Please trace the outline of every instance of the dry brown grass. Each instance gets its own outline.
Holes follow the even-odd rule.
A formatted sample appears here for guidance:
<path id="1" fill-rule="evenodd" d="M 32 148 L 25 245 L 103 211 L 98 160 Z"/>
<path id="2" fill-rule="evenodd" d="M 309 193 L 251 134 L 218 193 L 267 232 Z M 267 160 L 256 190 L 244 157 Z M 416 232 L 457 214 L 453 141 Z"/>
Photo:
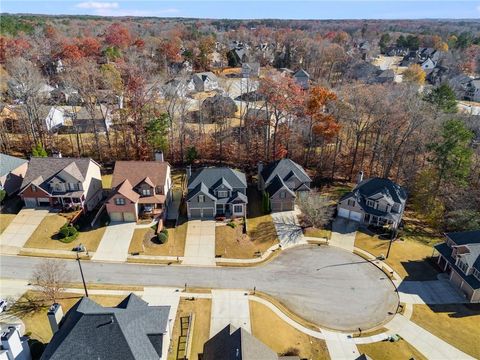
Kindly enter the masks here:
<path id="1" fill-rule="evenodd" d="M 475 358 L 480 358 L 480 323 L 480 304 L 449 304 L 447 305 L 414 305 L 414 310 L 411 320 L 431 333 Z"/>
<path id="2" fill-rule="evenodd" d="M 410 239 L 402 241 L 398 240 L 392 243 L 389 258 L 384 261 L 389 265 L 403 278 L 408 278 L 408 280 L 426 280 L 435 279 L 438 272 L 436 269 L 428 260 L 432 255 L 433 249 L 432 247 Z M 386 255 L 390 241 L 378 239 L 378 236 L 373 236 L 362 231 L 358 231 L 355 240 L 355 246 L 369 252 L 375 256 Z"/>
<path id="3" fill-rule="evenodd" d="M 304 235 L 308 237 L 312 237 L 325 238 L 329 239 L 331 236 L 331 230 L 314 228 L 307 228 Z"/>
<path id="4" fill-rule="evenodd" d="M 48 304 L 42 301 L 41 293 L 34 291 L 28 291 L 16 302 L 9 311 L 22 319 L 26 328 L 26 333 L 30 333 L 30 338 L 39 340 L 44 343 L 49 342 L 52 336 L 52 333 L 47 316 Z M 63 293 L 58 301 L 62 306 L 64 315 L 83 295 L 72 293 Z M 115 306 L 125 297 L 121 296 L 91 295 L 90 298 L 95 301 L 104 306 Z M 34 302 L 38 308 L 33 307 Z"/>
<path id="5" fill-rule="evenodd" d="M 64 243 L 56 239 L 55 236 L 58 232 L 61 226 L 63 226 L 67 221 L 65 217 L 56 214 L 46 216 L 39 225 L 37 229 L 27 241 L 24 247 L 27 248 L 33 248 L 57 250 L 70 250 L 82 243 L 86 247 L 88 251 L 95 251 L 97 248 L 104 234 L 106 227 L 100 227 L 95 229 L 82 231 L 79 232 L 79 237 L 70 243 Z"/>
<path id="6" fill-rule="evenodd" d="M 254 301 L 249 302 L 250 307 L 252 334 L 275 352 L 282 354 L 295 349 L 297 350 L 300 357 L 310 359 L 330 359 L 325 341 L 311 337 L 301 332 L 290 325 L 277 316 L 274 312 L 264 305 Z"/>
<path id="7" fill-rule="evenodd" d="M 150 228 L 140 229 L 135 229 L 129 248 L 129 253 L 133 253 L 137 252 L 143 255 L 154 256 L 183 256 L 184 252 L 187 226 L 187 221 L 174 228 L 167 228 L 168 234 L 169 234 L 167 242 L 163 244 L 155 244 L 150 239 L 155 236 L 154 230 Z"/>
<path id="8" fill-rule="evenodd" d="M 365 353 L 373 359 L 392 360 L 406 359 L 427 360 L 424 356 L 411 345 L 402 339 L 396 342 L 391 342 L 385 341 L 367 344 L 357 345 L 358 350 L 362 353 Z"/>
<path id="9" fill-rule="evenodd" d="M 5 230 L 12 221 L 15 218 L 16 214 L 0 214 L 0 235 Z"/>
<path id="10" fill-rule="evenodd" d="M 176 317 L 172 333 L 172 351 L 167 358 L 170 360 L 176 360 L 177 358 L 179 339 L 181 329 L 180 322 L 181 317 L 188 317 L 191 313 L 195 314 L 195 317 L 193 329 L 193 338 L 189 360 L 195 360 L 199 359 L 199 354 L 203 353 L 203 344 L 209 339 L 211 308 L 211 299 L 196 299 L 194 300 L 180 299 Z"/>

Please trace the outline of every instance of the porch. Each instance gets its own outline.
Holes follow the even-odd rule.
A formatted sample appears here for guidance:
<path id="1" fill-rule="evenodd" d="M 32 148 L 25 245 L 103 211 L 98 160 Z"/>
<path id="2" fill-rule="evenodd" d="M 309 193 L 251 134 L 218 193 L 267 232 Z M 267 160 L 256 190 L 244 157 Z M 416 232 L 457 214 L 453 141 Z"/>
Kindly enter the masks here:
<path id="1" fill-rule="evenodd" d="M 368 225 L 372 225 L 382 227 L 386 226 L 387 227 L 392 228 L 396 228 L 398 224 L 397 223 L 397 222 L 391 219 L 385 217 L 374 215 L 373 215 L 366 213 L 364 217 L 364 223 Z"/>
<path id="2" fill-rule="evenodd" d="M 59 195 L 51 197 L 51 207 L 55 209 L 59 209 L 66 212 L 70 211 L 74 211 L 84 209 L 85 199 L 83 192 L 79 194 Z"/>
<path id="3" fill-rule="evenodd" d="M 231 204 L 227 203 L 223 204 L 218 204 L 217 202 L 216 207 L 216 216 L 229 218 L 232 217 L 241 217 L 246 216 L 246 205 L 244 204 Z"/>
<path id="4" fill-rule="evenodd" d="M 164 208 L 163 204 L 153 203 L 143 203 L 138 205 L 138 218 L 141 220 L 145 220 L 159 218 L 163 218 L 164 216 Z"/>

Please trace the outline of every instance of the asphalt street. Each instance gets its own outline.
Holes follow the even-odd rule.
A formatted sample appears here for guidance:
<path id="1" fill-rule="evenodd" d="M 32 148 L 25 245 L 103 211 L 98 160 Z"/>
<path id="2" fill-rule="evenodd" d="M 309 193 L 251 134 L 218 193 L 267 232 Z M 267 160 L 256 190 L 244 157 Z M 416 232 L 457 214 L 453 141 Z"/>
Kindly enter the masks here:
<path id="1" fill-rule="evenodd" d="M 262 266 L 242 268 L 167 266 L 118 263 L 82 262 L 87 283 L 117 284 L 151 286 L 170 286 L 183 287 L 185 283 L 190 287 L 205 287 L 217 289 L 256 289 L 273 296 L 298 315 L 316 324 L 333 329 L 347 331 L 370 328 L 379 324 L 396 311 L 398 298 L 393 285 L 383 272 L 370 263 L 355 255 L 341 249 L 323 246 L 302 246 L 285 251 L 272 261 Z M 12 256 L 0 256 L 0 273 L 2 278 L 29 279 L 36 264 L 44 260 L 39 258 Z M 77 262 L 70 260 L 57 260 L 65 261 L 73 276 L 80 282 L 80 276 Z"/>

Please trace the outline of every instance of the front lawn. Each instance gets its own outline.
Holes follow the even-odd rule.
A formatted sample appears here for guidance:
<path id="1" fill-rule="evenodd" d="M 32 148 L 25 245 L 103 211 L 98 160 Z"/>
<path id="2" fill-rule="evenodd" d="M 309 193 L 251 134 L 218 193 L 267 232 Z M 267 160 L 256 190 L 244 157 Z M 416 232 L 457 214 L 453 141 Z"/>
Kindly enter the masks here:
<path id="1" fill-rule="evenodd" d="M 44 343 L 48 343 L 53 335 L 50 326 L 47 316 L 47 312 L 50 304 L 43 302 L 41 293 L 37 291 L 28 291 L 10 308 L 8 312 L 19 317 L 24 322 L 27 334 L 32 338 Z M 58 302 L 61 304 L 64 315 L 82 296 L 81 294 L 71 293 L 63 293 Z M 122 296 L 90 295 L 91 299 L 104 306 L 116 306 L 124 297 Z"/>
<path id="2" fill-rule="evenodd" d="M 12 221 L 15 218 L 16 214 L 0 214 L 0 235 L 5 230 Z"/>
<path id="3" fill-rule="evenodd" d="M 138 253 L 142 255 L 155 256 L 183 256 L 184 254 L 185 243 L 187 227 L 187 222 L 179 221 L 179 225 L 175 228 L 167 228 L 168 234 L 168 239 L 166 243 L 160 244 L 153 243 L 150 239 L 155 236 L 155 231 L 151 228 L 147 228 L 135 229 L 129 248 L 129 253 Z"/>
<path id="4" fill-rule="evenodd" d="M 189 300 L 182 297 L 180 300 L 172 333 L 172 350 L 169 354 L 167 359 L 172 360 L 183 359 L 185 346 L 186 337 L 181 334 L 181 319 L 186 320 L 190 314 L 194 314 L 193 330 L 192 337 L 191 351 L 189 359 L 194 360 L 199 360 L 199 354 L 203 353 L 203 345 L 209 338 L 211 310 L 211 299 L 199 299 Z M 184 327 L 183 335 L 186 333 L 186 327 Z"/>
<path id="5" fill-rule="evenodd" d="M 330 359 L 325 341 L 307 335 L 294 328 L 279 317 L 271 310 L 266 306 L 255 301 L 249 301 L 250 308 L 252 335 L 253 335 L 274 351 L 280 354 L 289 355 L 297 354 L 300 358 L 315 359 Z"/>
<path id="6" fill-rule="evenodd" d="M 420 360 L 427 359 L 423 355 L 405 340 L 401 339 L 400 341 L 394 342 L 385 341 L 367 344 L 357 345 L 357 347 L 360 353 L 364 353 L 373 359 L 391 360 L 406 359 L 411 359 Z"/>
<path id="7" fill-rule="evenodd" d="M 101 227 L 93 229 L 86 227 L 85 229 L 81 229 L 77 238 L 73 241 L 69 243 L 64 243 L 58 240 L 56 236 L 61 226 L 67 223 L 67 219 L 64 217 L 56 214 L 46 216 L 39 225 L 34 233 L 33 233 L 24 246 L 26 248 L 33 248 L 57 250 L 71 250 L 80 244 L 84 245 L 88 251 L 95 251 L 97 248 L 104 234 L 106 227 Z"/>
<path id="8" fill-rule="evenodd" d="M 403 241 L 398 240 L 393 242 L 391 248 L 389 257 L 384 261 L 389 265 L 405 280 L 415 280 L 420 281 L 436 279 L 438 272 L 435 266 L 431 263 L 429 259 L 432 255 L 433 251 L 433 247 L 408 238 Z M 389 244 L 389 240 L 381 240 L 378 236 L 367 233 L 367 230 L 359 230 L 356 235 L 355 246 L 363 250 L 367 251 L 375 256 L 385 255 L 386 256 Z"/>
<path id="9" fill-rule="evenodd" d="M 304 235 L 307 237 L 312 237 L 325 238 L 330 239 L 331 237 L 331 230 L 325 229 L 320 229 L 311 227 L 306 229 Z"/>
<path id="10" fill-rule="evenodd" d="M 480 304 L 446 304 L 441 305 L 414 305 L 414 310 L 411 320 L 434 335 L 475 358 L 480 358 Z"/>

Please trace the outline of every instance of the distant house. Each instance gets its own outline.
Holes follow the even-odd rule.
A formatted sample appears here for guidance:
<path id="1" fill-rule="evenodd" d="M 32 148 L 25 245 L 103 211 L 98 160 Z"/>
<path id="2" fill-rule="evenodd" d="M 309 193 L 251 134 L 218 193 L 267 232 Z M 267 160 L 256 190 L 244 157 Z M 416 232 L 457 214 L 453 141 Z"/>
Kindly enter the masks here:
<path id="1" fill-rule="evenodd" d="M 203 349 L 202 360 L 283 360 L 299 360 L 299 356 L 280 356 L 244 329 L 240 327 L 238 329 L 230 324 L 216 334 L 205 343 Z"/>
<path id="2" fill-rule="evenodd" d="M 238 109 L 238 108 L 234 100 L 228 96 L 220 94 L 216 94 L 215 96 L 209 97 L 204 100 L 201 106 L 201 110 L 204 118 L 207 122 L 213 122 L 217 120 L 226 118 L 233 117 Z"/>
<path id="3" fill-rule="evenodd" d="M 101 104 L 95 107 L 92 120 L 92 115 L 86 107 L 80 106 L 51 106 L 43 105 L 39 107 L 39 115 L 43 120 L 48 131 L 56 132 L 59 131 L 65 133 L 84 133 L 103 132 L 107 131 L 112 124 L 112 118 L 110 110 L 103 104 Z"/>
<path id="4" fill-rule="evenodd" d="M 475 231 L 470 231 L 446 233 L 444 243 L 435 245 L 435 249 L 439 254 L 437 262 L 441 269 L 448 274 L 451 282 L 458 287 L 468 300 L 472 303 L 480 303 L 480 230 Z"/>
<path id="5" fill-rule="evenodd" d="M 473 79 L 468 83 L 465 96 L 466 99 L 471 101 L 480 102 L 480 78 L 476 79 Z"/>
<path id="6" fill-rule="evenodd" d="M 173 96 L 185 97 L 191 92 L 195 91 L 195 85 L 193 79 L 182 79 L 173 79 L 169 81 L 161 87 L 161 94 L 165 97 L 175 97 Z"/>
<path id="7" fill-rule="evenodd" d="M 132 293 L 114 307 L 103 307 L 85 296 L 80 300 L 63 316 L 56 316 L 57 312 L 61 311 L 61 307 L 55 303 L 48 313 L 50 322 L 54 335 L 41 356 L 40 360 L 89 359 L 116 360 L 120 359 L 125 360 L 166 359 L 170 342 L 169 320 L 170 306 L 149 306 L 149 304 Z"/>
<path id="8" fill-rule="evenodd" d="M 295 200 L 297 196 L 306 196 L 310 190 L 311 183 L 311 179 L 300 165 L 286 158 L 269 163 L 265 166 L 260 162 L 258 165 L 258 189 L 261 191 L 266 191 L 269 197 L 272 212 L 289 211 L 294 210 Z"/>
<path id="9" fill-rule="evenodd" d="M 86 211 L 93 210 L 103 197 L 100 167 L 96 162 L 88 158 L 62 158 L 60 154 L 55 157 L 32 157 L 29 162 L 28 168 L 24 179 L 23 180 L 20 195 L 26 206 L 30 208 L 40 207 L 63 208 L 80 208 Z"/>
<path id="10" fill-rule="evenodd" d="M 260 63 L 256 62 L 252 62 L 248 63 L 243 63 L 242 65 L 241 74 L 243 78 L 246 78 L 259 77 L 260 73 Z"/>
<path id="11" fill-rule="evenodd" d="M 393 83 L 395 79 L 395 74 L 393 70 L 392 69 L 388 69 L 380 72 L 377 77 L 376 80 L 377 83 L 385 84 L 386 83 Z"/>
<path id="12" fill-rule="evenodd" d="M 203 168 L 192 174 L 189 166 L 187 169 L 188 185 L 187 187 L 188 191 L 186 199 L 188 219 L 211 219 L 216 216 L 241 217 L 246 215 L 248 201 L 246 193 L 247 185 L 245 174 L 236 170 L 226 167 L 211 167 Z"/>
<path id="13" fill-rule="evenodd" d="M 6 194 L 9 196 L 15 193 L 20 190 L 22 183 L 24 177 L 27 171 L 28 166 L 28 162 L 27 160 L 15 157 L 0 153 L 0 190 L 5 190 Z"/>
<path id="14" fill-rule="evenodd" d="M 182 74 L 189 74 L 193 71 L 193 67 L 191 63 L 187 60 L 186 60 L 182 62 L 175 62 L 170 64 L 169 67 L 169 73 L 173 75 Z"/>
<path id="15" fill-rule="evenodd" d="M 0 338 L 1 336 L 0 357 L 1 360 L 30 360 L 32 359 L 28 341 L 30 339 L 26 336 L 21 336 L 19 331 L 16 326 L 10 325 L 3 329 Z"/>
<path id="16" fill-rule="evenodd" d="M 436 64 L 431 58 L 427 58 L 427 59 L 421 62 L 420 65 L 423 70 L 429 70 L 435 68 Z"/>
<path id="17" fill-rule="evenodd" d="M 203 72 L 199 73 L 195 73 L 192 77 L 192 78 L 194 85 L 196 91 L 200 92 L 207 91 L 211 91 L 216 89 L 219 87 L 218 80 L 217 76 L 211 72 Z"/>
<path id="18" fill-rule="evenodd" d="M 293 77 L 299 86 L 304 90 L 308 89 L 309 87 L 310 76 L 305 70 L 301 69 L 300 69 L 294 73 L 293 76 Z"/>
<path id="19" fill-rule="evenodd" d="M 166 215 L 166 210 L 167 206 L 171 200 L 171 169 L 169 164 L 163 160 L 163 155 L 156 161 L 116 161 L 112 179 L 112 190 L 106 202 L 106 209 L 112 221 L 138 221 L 140 217 L 155 217 L 164 218 Z"/>
<path id="20" fill-rule="evenodd" d="M 462 74 L 449 78 L 448 82 L 451 87 L 452 87 L 456 94 L 458 99 L 464 99 L 471 95 L 471 84 L 472 78 L 466 75 Z"/>
<path id="21" fill-rule="evenodd" d="M 337 206 L 338 216 L 344 218 L 350 219 L 365 225 L 388 226 L 396 229 L 400 223 L 405 207 L 407 195 L 405 191 L 402 187 L 390 180 L 385 178 L 371 178 L 363 181 L 363 173 L 359 174 L 359 182 L 353 190 L 342 197 Z"/>

